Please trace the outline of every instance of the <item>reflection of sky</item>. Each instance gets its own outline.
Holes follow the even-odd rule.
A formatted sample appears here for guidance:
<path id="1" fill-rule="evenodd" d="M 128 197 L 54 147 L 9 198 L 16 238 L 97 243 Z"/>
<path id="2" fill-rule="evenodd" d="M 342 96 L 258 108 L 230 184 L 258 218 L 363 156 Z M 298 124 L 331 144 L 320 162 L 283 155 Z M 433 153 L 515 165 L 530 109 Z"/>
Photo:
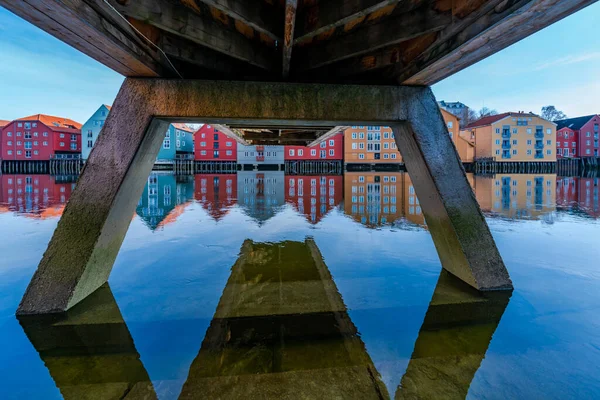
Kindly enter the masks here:
<path id="1" fill-rule="evenodd" d="M 176 398 L 186 378 L 190 364 L 196 356 L 244 239 L 265 242 L 288 240 L 303 241 L 307 235 L 314 237 L 372 360 L 392 395 L 407 366 L 439 273 L 440 265 L 429 233 L 423 230 L 366 229 L 335 209 L 314 227 L 288 204 L 261 226 L 236 206 L 218 223 L 198 204 L 192 203 L 174 223 L 152 233 L 137 217 L 133 220 L 110 279 L 111 288 L 145 366 L 161 399 Z M 513 280 L 516 290 L 471 386 L 470 396 L 476 398 L 600 398 L 600 385 L 595 381 L 600 365 L 599 313 L 600 309 L 600 274 L 598 270 L 600 223 L 564 213 L 553 225 L 537 221 L 510 222 L 497 219 L 488 220 Z M 34 220 L 0 213 L 0 292 L 0 331 L 4 349 L 0 354 L 0 381 L 10 397 L 52 398 L 60 396 L 49 373 L 12 315 L 56 225 L 56 220 Z"/>

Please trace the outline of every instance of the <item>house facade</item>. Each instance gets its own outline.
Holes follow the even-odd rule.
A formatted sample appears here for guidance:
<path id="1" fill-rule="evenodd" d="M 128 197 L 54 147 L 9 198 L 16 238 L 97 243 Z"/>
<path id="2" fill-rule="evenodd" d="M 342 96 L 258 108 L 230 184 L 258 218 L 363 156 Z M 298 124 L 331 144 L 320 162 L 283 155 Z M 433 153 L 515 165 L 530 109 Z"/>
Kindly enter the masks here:
<path id="1" fill-rule="evenodd" d="M 452 114 L 458 117 L 459 121 L 463 121 L 465 123 L 460 125 L 460 127 L 464 127 L 469 119 L 469 107 L 464 104 L 460 102 L 447 102 L 442 100 L 438 102 L 439 107 L 443 110 Z"/>
<path id="2" fill-rule="evenodd" d="M 237 160 L 238 164 L 247 165 L 283 165 L 285 160 L 284 157 L 284 146 L 276 145 L 255 145 L 245 146 L 238 143 L 237 150 Z"/>
<path id="3" fill-rule="evenodd" d="M 194 152 L 194 129 L 185 124 L 177 123 L 171 124 L 166 132 L 161 148 L 157 156 L 157 161 L 171 161 L 177 158 L 193 158 Z"/>
<path id="4" fill-rule="evenodd" d="M 402 158 L 396 146 L 393 132 L 390 127 L 374 126 L 353 126 L 344 132 L 344 139 L 343 143 L 344 149 L 344 162 L 347 164 L 360 164 L 365 163 L 370 164 L 389 163 L 393 164 L 402 162 Z"/>
<path id="5" fill-rule="evenodd" d="M 532 113 L 518 113 L 511 112 L 485 117 L 468 125 L 462 132 L 464 138 L 474 138 L 475 144 L 475 158 L 492 158 L 498 162 L 551 162 L 556 161 L 556 124 L 546 120 Z"/>
<path id="6" fill-rule="evenodd" d="M 82 141 L 82 159 L 86 161 L 89 157 L 91 151 L 95 144 L 99 134 L 103 127 L 111 107 L 103 103 L 83 125 L 81 129 Z"/>
<path id="7" fill-rule="evenodd" d="M 344 137 L 344 133 L 339 133 L 315 146 L 310 147 L 304 146 L 286 146 L 284 157 L 285 161 L 299 161 L 303 160 L 316 161 L 323 160 L 327 161 L 342 160 L 344 156 L 344 149 L 343 145 Z"/>
<path id="8" fill-rule="evenodd" d="M 2 160 L 34 161 L 46 161 L 56 157 L 72 157 L 81 155 L 81 123 L 65 118 L 41 114 L 37 114 L 9 122 L 2 130 Z"/>
<path id="9" fill-rule="evenodd" d="M 237 157 L 237 148 L 238 142 L 221 132 L 213 126 L 206 124 L 194 133 L 194 152 L 195 160 L 204 161 L 236 161 Z"/>
<path id="10" fill-rule="evenodd" d="M 3 144 L 2 135 L 2 131 L 4 127 L 10 123 L 10 121 L 6 120 L 0 120 L 0 160 L 1 160 L 4 154 L 2 150 L 2 142 Z"/>
<path id="11" fill-rule="evenodd" d="M 600 138 L 600 115 L 590 115 L 557 121 L 557 136 L 556 145 L 557 157 L 562 157 L 566 158 L 573 157 L 598 157 L 600 150 L 599 142 Z"/>

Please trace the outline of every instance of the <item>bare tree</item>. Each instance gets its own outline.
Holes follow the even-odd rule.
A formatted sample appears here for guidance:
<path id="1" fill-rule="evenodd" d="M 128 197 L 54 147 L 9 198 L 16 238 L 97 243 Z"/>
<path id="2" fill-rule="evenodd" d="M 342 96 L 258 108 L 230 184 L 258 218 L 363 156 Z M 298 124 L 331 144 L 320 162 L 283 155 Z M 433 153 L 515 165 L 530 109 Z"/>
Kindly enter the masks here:
<path id="1" fill-rule="evenodd" d="M 479 118 L 481 118 L 496 115 L 498 114 L 497 110 L 494 109 L 490 109 L 486 107 L 483 107 L 479 112 Z"/>
<path id="2" fill-rule="evenodd" d="M 561 111 L 556 109 L 554 105 L 550 105 L 548 106 L 542 107 L 541 113 L 541 117 L 549 121 L 555 121 L 565 119 L 567 118 L 567 115 L 563 112 Z"/>

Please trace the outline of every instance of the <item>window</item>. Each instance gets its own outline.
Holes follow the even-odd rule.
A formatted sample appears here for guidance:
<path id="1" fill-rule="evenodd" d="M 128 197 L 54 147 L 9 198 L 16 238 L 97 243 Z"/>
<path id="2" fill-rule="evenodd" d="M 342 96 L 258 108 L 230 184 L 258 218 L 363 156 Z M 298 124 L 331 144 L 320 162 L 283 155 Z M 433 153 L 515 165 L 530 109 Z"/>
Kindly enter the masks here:
<path id="1" fill-rule="evenodd" d="M 452 129 L 453 127 L 453 121 L 448 121 L 447 125 L 449 129 Z"/>
<path id="2" fill-rule="evenodd" d="M 358 147 L 357 143 L 352 143 L 351 145 L 353 150 L 356 150 Z"/>
<path id="3" fill-rule="evenodd" d="M 527 145 L 532 145 L 532 140 L 527 140 Z"/>
<path id="4" fill-rule="evenodd" d="M 8 141 L 7 144 L 8 146 L 12 146 L 12 141 Z"/>
<path id="5" fill-rule="evenodd" d="M 77 143 L 71 143 L 70 145 L 70 149 L 73 150 L 77 150 Z"/>
<path id="6" fill-rule="evenodd" d="M 352 138 L 353 140 L 357 139 L 357 133 L 355 132 L 352 133 Z"/>
<path id="7" fill-rule="evenodd" d="M 518 143 L 518 141 L 517 140 L 513 140 L 512 144 L 515 145 L 519 144 Z"/>
<path id="8" fill-rule="evenodd" d="M 500 128 L 496 128 L 496 134 L 500 134 Z"/>
<path id="9" fill-rule="evenodd" d="M 551 150 L 547 150 L 546 153 L 547 155 L 551 155 L 552 153 L 552 151 Z"/>
<path id="10" fill-rule="evenodd" d="M 532 129 L 531 128 L 527 128 L 527 134 L 532 134 Z"/>
<path id="11" fill-rule="evenodd" d="M 202 141 L 204 142 L 200 142 L 200 146 L 202 147 L 206 147 L 206 142 Z"/>
<path id="12" fill-rule="evenodd" d="M 514 134 L 518 134 L 518 128 L 513 128 L 512 133 Z"/>
<path id="13" fill-rule="evenodd" d="M 87 142 L 87 146 L 88 148 L 92 148 L 93 146 L 93 142 L 92 140 L 88 140 Z"/>
<path id="14" fill-rule="evenodd" d="M 364 149 L 364 143 L 359 143 L 359 149 Z"/>
<path id="15" fill-rule="evenodd" d="M 184 141 L 182 141 L 182 146 L 185 147 L 186 146 L 186 142 Z"/>
<path id="16" fill-rule="evenodd" d="M 21 137 L 22 135 L 22 134 L 19 130 L 16 134 L 17 137 Z"/>
<path id="17" fill-rule="evenodd" d="M 31 158 L 31 150 L 26 150 L 25 153 L 25 157 L 27 158 Z"/>
<path id="18" fill-rule="evenodd" d="M 329 152 L 329 156 L 334 156 L 335 152 L 334 149 L 330 149 Z"/>
<path id="19" fill-rule="evenodd" d="M 7 153 L 8 155 L 12 155 L 12 150 L 8 150 Z"/>
<path id="20" fill-rule="evenodd" d="M 513 152 L 512 153 L 513 155 L 517 155 L 517 150 L 515 149 L 511 151 Z"/>
<path id="21" fill-rule="evenodd" d="M 321 150 L 320 153 L 320 158 L 326 158 L 326 150 Z"/>
<path id="22" fill-rule="evenodd" d="M 289 156 L 294 156 L 295 154 L 294 149 L 290 149 L 289 152 Z"/>
<path id="23" fill-rule="evenodd" d="M 231 147 L 232 146 L 232 142 L 231 141 L 227 141 L 226 143 L 226 147 Z"/>
<path id="24" fill-rule="evenodd" d="M 311 149 L 311 154 L 310 152 L 311 156 L 316 156 L 316 149 Z"/>
<path id="25" fill-rule="evenodd" d="M 33 122 L 32 125 L 32 127 L 35 127 L 33 128 L 37 127 L 37 123 L 35 122 Z"/>
<path id="26" fill-rule="evenodd" d="M 181 145 L 181 143 L 179 139 L 177 139 L 176 142 L 176 147 L 180 147 Z"/>
<path id="27" fill-rule="evenodd" d="M 333 140 L 329 140 L 329 146 L 332 147 L 335 145 L 335 141 Z"/>
<path id="28" fill-rule="evenodd" d="M 24 124 L 24 128 L 27 129 L 31 129 L 31 123 L 29 122 L 25 122 Z"/>
<path id="29" fill-rule="evenodd" d="M 500 150 L 496 150 L 495 153 L 496 155 L 500 155 Z"/>
<path id="30" fill-rule="evenodd" d="M 384 143 L 384 149 L 388 149 L 389 147 L 389 143 Z"/>
<path id="31" fill-rule="evenodd" d="M 546 132 L 548 133 L 546 134 L 552 134 L 552 129 L 551 128 L 547 128 Z"/>
<path id="32" fill-rule="evenodd" d="M 25 144 L 25 149 L 31 149 L 32 147 L 32 142 L 28 141 L 26 141 Z"/>
<path id="33" fill-rule="evenodd" d="M 362 139 L 364 139 L 364 133 L 362 132 L 359 133 L 359 138 Z"/>
<path id="34" fill-rule="evenodd" d="M 231 150 L 227 150 L 226 153 L 227 156 L 231 156 L 232 155 L 232 151 Z"/>
<path id="35" fill-rule="evenodd" d="M 549 145 L 553 144 L 552 143 L 552 141 L 551 140 L 547 140 L 546 144 Z"/>
<path id="36" fill-rule="evenodd" d="M 218 150 L 214 150 L 213 155 L 214 158 L 219 158 L 219 152 Z"/>
<path id="37" fill-rule="evenodd" d="M 163 142 L 163 148 L 166 149 L 170 149 L 170 137 L 166 136 Z"/>
<path id="38" fill-rule="evenodd" d="M 43 136 L 46 137 L 48 137 L 48 132 L 43 132 Z"/>
<path id="39" fill-rule="evenodd" d="M 385 139 L 388 139 L 389 137 L 389 133 L 388 132 L 384 132 L 383 136 L 384 136 Z"/>
<path id="40" fill-rule="evenodd" d="M 391 155 L 391 159 L 396 159 L 397 158 L 397 154 L 396 153 L 392 153 Z"/>
<path id="41" fill-rule="evenodd" d="M 24 137 L 26 139 L 31 139 L 32 135 L 31 137 L 31 133 L 30 131 L 26 131 Z"/>
<path id="42" fill-rule="evenodd" d="M 64 138 L 65 136 L 62 132 L 60 135 L 60 138 Z"/>
<path id="43" fill-rule="evenodd" d="M 10 132 L 7 132 L 7 137 L 12 137 L 12 132 L 8 131 Z"/>
<path id="44" fill-rule="evenodd" d="M 325 148 L 327 144 L 326 142 L 321 142 L 320 145 L 321 148 Z"/>
<path id="45" fill-rule="evenodd" d="M 388 159 L 389 158 L 389 154 L 388 153 L 384 153 L 383 157 L 384 159 Z"/>
<path id="46" fill-rule="evenodd" d="M 39 151 L 38 150 L 34 150 L 34 155 L 38 155 L 39 153 Z"/>
<path id="47" fill-rule="evenodd" d="M 576 142 L 572 142 L 572 147 L 576 147 Z"/>
<path id="48" fill-rule="evenodd" d="M 359 159 L 364 159 L 365 157 L 363 153 L 359 154 Z M 589 153 L 589 150 L 588 151 Z"/>
<path id="49" fill-rule="evenodd" d="M 199 153 L 204 156 L 205 155 L 207 154 L 206 150 L 203 150 Z"/>
<path id="50" fill-rule="evenodd" d="M 47 146 L 48 144 L 48 142 L 47 141 L 43 141 L 43 146 Z"/>
<path id="51" fill-rule="evenodd" d="M 73 134 L 71 136 L 71 141 L 77 141 L 77 135 Z"/>
<path id="52" fill-rule="evenodd" d="M 21 150 L 17 150 L 17 155 L 22 155 L 22 151 Z"/>
<path id="53" fill-rule="evenodd" d="M 303 156 L 303 151 L 304 150 L 300 149 L 298 151 L 298 156 Z"/>
<path id="54" fill-rule="evenodd" d="M 527 155 L 532 155 L 532 150 L 527 150 Z"/>

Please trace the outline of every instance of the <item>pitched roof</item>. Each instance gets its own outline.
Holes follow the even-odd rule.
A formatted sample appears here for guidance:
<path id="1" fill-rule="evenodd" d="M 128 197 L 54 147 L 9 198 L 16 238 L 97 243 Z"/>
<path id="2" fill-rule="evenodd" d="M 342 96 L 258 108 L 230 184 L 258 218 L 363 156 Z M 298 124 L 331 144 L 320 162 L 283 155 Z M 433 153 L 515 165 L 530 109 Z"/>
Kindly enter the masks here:
<path id="1" fill-rule="evenodd" d="M 111 105 L 103 104 L 106 108 L 110 111 L 112 107 Z"/>
<path id="2" fill-rule="evenodd" d="M 73 120 L 61 117 L 53 116 L 42 114 L 36 114 L 26 117 L 17 119 L 17 121 L 39 121 L 43 123 L 49 127 L 56 128 L 68 128 L 81 129 L 82 126 L 83 125 Z"/>
<path id="3" fill-rule="evenodd" d="M 556 121 L 555 122 L 557 125 L 557 131 L 566 127 L 572 130 L 578 130 L 582 128 L 587 122 L 596 115 L 590 115 Z"/>
<path id="4" fill-rule="evenodd" d="M 182 123 L 173 123 L 172 125 L 177 129 L 186 131 L 187 132 L 194 132 L 194 129 L 190 127 L 186 124 Z"/>
<path id="5" fill-rule="evenodd" d="M 484 117 L 467 125 L 464 129 L 469 129 L 477 127 L 485 126 L 489 125 L 507 117 L 511 115 L 513 113 L 509 112 L 490 116 Z"/>
<path id="6" fill-rule="evenodd" d="M 0 120 L 0 127 L 3 127 L 9 124 L 11 121 L 4 120 Z"/>

